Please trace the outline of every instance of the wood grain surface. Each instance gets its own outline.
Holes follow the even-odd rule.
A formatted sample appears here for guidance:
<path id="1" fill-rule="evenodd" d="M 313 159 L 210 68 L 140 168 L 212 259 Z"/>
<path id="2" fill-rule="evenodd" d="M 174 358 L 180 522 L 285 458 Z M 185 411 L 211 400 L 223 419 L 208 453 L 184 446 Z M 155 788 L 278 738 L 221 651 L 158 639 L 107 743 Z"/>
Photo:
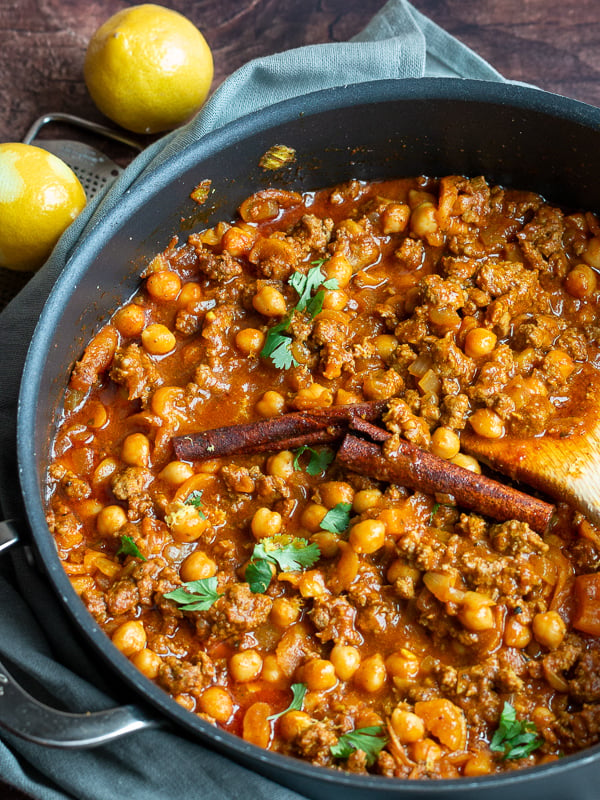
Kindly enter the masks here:
<path id="1" fill-rule="evenodd" d="M 415 7 L 481 55 L 509 79 L 524 81 L 595 105 L 600 105 L 600 0 L 412 0 Z M 95 29 L 114 12 L 133 4 L 117 0 L 0 0 L 0 142 L 21 140 L 35 118 L 49 111 L 71 112 L 100 122 L 107 122 L 93 104 L 83 83 L 82 68 L 87 42 Z M 237 68 L 252 58 L 311 43 L 343 41 L 358 33 L 384 4 L 384 0 L 182 0 L 160 3 L 187 15 L 203 32 L 215 55 L 214 89 Z M 0 781 L 1 800 L 23 800 L 25 796 Z"/>

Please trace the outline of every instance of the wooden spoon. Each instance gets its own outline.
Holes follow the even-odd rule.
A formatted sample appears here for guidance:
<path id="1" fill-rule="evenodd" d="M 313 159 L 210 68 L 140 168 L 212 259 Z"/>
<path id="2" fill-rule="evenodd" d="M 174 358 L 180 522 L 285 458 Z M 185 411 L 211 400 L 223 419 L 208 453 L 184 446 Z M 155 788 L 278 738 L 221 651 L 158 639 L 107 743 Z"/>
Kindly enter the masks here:
<path id="1" fill-rule="evenodd" d="M 563 408 L 552 422 L 555 432 L 538 437 L 519 438 L 508 435 L 500 439 L 487 439 L 477 435 L 468 427 L 461 434 L 461 447 L 466 452 L 513 479 L 524 482 L 559 501 L 568 502 L 584 514 L 591 522 L 600 525 L 600 373 L 590 365 L 585 365 L 572 383 L 572 397 L 577 398 Z"/>

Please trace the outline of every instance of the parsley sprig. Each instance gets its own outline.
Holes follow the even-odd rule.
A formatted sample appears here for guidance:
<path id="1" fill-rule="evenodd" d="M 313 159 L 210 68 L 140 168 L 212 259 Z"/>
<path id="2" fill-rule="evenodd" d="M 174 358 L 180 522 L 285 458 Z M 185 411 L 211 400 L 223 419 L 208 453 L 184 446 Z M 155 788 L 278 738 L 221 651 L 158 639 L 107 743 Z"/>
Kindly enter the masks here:
<path id="1" fill-rule="evenodd" d="M 310 457 L 306 467 L 306 471 L 309 475 L 314 476 L 318 475 L 325 471 L 334 458 L 334 453 L 330 450 L 326 448 L 317 450 L 307 445 L 302 445 L 296 452 L 293 463 L 293 467 L 297 470 L 301 469 L 300 462 L 301 456 L 306 453 L 310 453 Z"/>
<path id="2" fill-rule="evenodd" d="M 146 557 L 141 552 L 132 537 L 123 534 L 120 538 L 120 544 L 119 548 L 116 552 L 116 556 L 122 555 L 135 557 L 143 561 L 147 561 Z"/>
<path id="3" fill-rule="evenodd" d="M 544 740 L 539 736 L 535 724 L 529 720 L 521 721 L 517 720 L 515 708 L 509 703 L 505 702 L 500 718 L 498 728 L 495 732 L 490 743 L 490 749 L 495 752 L 503 753 L 503 759 L 518 759 L 526 757 L 542 745 Z"/>
<path id="4" fill-rule="evenodd" d="M 217 592 L 217 577 L 212 577 L 184 583 L 183 586 L 163 595 L 164 597 L 174 602 L 181 607 L 183 611 L 204 611 L 209 609 L 223 594 Z"/>
<path id="5" fill-rule="evenodd" d="M 374 764 L 379 753 L 387 743 L 387 738 L 383 733 L 383 726 L 367 726 L 369 727 L 360 728 L 342 735 L 336 744 L 330 747 L 330 752 L 334 757 L 346 759 L 356 750 L 364 751 L 368 765 Z"/>
<path id="6" fill-rule="evenodd" d="M 292 710 L 302 710 L 305 695 L 308 687 L 303 683 L 293 683 L 291 687 L 293 698 L 288 707 L 280 712 L 269 716 L 267 719 L 272 721 L 277 719 Z"/>
<path id="7" fill-rule="evenodd" d="M 349 527 L 350 517 L 351 503 L 344 502 L 340 502 L 326 513 L 320 523 L 320 528 L 335 533 L 342 533 Z"/>
<path id="8" fill-rule="evenodd" d="M 321 269 L 325 259 L 318 259 L 312 263 L 316 266 L 311 267 L 306 274 L 295 270 L 287 282 L 298 292 L 299 299 L 292 311 L 281 321 L 269 329 L 260 356 L 264 358 L 269 358 L 278 369 L 288 369 L 299 364 L 291 351 L 293 339 L 287 332 L 290 326 L 295 313 L 307 312 L 311 317 L 315 317 L 322 310 L 325 294 L 325 289 L 333 289 L 338 288 L 338 281 L 334 278 L 323 281 L 323 276 Z M 324 287 L 312 295 L 315 290 L 320 286 Z"/>
<path id="9" fill-rule="evenodd" d="M 265 537 L 254 546 L 252 556 L 245 572 L 245 578 L 249 585 L 251 591 L 255 593 L 264 593 L 270 584 L 273 574 L 273 566 L 285 572 L 290 572 L 300 571 L 313 565 L 320 558 L 320 549 L 316 543 L 309 544 L 305 539 L 284 534 L 271 537 Z"/>

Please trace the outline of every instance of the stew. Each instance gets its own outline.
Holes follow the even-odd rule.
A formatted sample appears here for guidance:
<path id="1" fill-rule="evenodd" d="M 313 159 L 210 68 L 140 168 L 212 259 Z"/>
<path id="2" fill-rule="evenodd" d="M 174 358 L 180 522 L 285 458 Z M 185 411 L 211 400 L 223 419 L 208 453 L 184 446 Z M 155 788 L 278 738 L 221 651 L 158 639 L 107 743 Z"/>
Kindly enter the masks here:
<path id="1" fill-rule="evenodd" d="M 484 437 L 570 435 L 583 397 L 582 369 L 598 370 L 600 222 L 593 213 L 563 211 L 531 192 L 488 185 L 484 178 L 448 177 L 349 183 L 307 194 L 268 188 L 244 200 L 237 218 L 173 242 L 147 264 L 141 289 L 90 342 L 72 373 L 48 471 L 48 524 L 75 590 L 116 647 L 185 709 L 257 745 L 330 767 L 395 777 L 432 779 L 482 775 L 543 763 L 592 745 L 600 740 L 600 530 L 574 508 L 526 494 L 505 482 L 501 502 L 490 502 L 498 480 L 460 448 L 462 430 Z"/>

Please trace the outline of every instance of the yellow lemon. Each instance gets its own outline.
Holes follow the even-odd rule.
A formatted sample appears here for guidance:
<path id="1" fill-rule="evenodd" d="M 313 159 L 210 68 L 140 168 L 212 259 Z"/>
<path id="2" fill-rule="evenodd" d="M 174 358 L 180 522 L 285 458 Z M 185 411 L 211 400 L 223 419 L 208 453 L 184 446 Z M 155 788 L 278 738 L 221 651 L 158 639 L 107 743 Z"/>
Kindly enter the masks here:
<path id="1" fill-rule="evenodd" d="M 0 266 L 19 271 L 35 270 L 45 262 L 63 232 L 85 206 L 86 200 L 84 189 L 75 174 L 61 159 L 41 148 L 20 143 L 2 143 L 0 147 Z"/>
<path id="2" fill-rule="evenodd" d="M 151 4 L 143 4 L 120 11 L 107 20 L 93 35 L 88 45 L 84 66 L 84 78 L 92 99 L 103 113 L 124 128 L 139 133 L 154 133 L 172 129 L 187 121 L 203 104 L 208 94 L 213 76 L 213 61 L 210 48 L 199 30 L 184 16 L 173 10 Z"/>

